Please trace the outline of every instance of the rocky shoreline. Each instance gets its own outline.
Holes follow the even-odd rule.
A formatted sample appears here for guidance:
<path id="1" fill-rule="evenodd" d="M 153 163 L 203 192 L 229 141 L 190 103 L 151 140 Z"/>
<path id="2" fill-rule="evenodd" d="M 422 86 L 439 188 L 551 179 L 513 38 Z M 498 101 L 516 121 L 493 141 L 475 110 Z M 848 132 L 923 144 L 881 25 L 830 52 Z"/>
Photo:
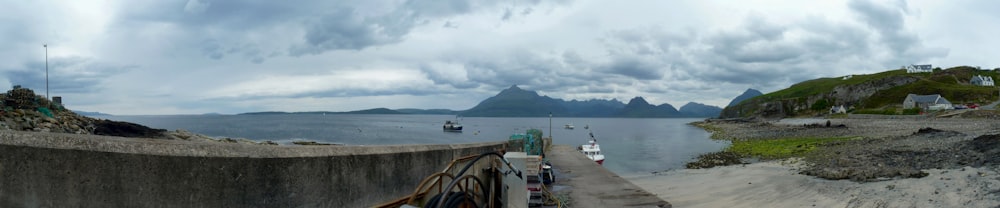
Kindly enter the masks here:
<path id="1" fill-rule="evenodd" d="M 981 118 L 957 118 L 909 117 L 905 118 L 826 119 L 740 120 L 709 120 L 693 123 L 714 133 L 713 138 L 734 141 L 761 140 L 802 137 L 828 138 L 833 137 L 858 137 L 856 139 L 826 143 L 805 155 L 801 161 L 805 163 L 798 173 L 822 178 L 837 180 L 844 179 L 862 182 L 886 180 L 897 178 L 918 178 L 927 176 L 926 169 L 956 169 L 966 167 L 997 169 L 1000 163 L 1000 120 Z M 722 165 L 745 164 L 748 158 L 744 155 L 727 154 L 722 153 L 704 154 L 699 160 L 688 164 L 688 168 L 705 168 Z"/>
<path id="2" fill-rule="evenodd" d="M 0 130 L 43 132 L 111 136 L 138 138 L 178 140 L 201 142 L 215 142 L 256 145 L 279 145 L 272 141 L 264 141 L 260 142 L 244 138 L 218 138 L 195 133 L 180 129 L 171 131 L 163 129 L 157 129 L 133 123 L 93 118 L 79 115 L 57 103 L 53 103 L 47 99 L 35 94 L 32 90 L 25 88 L 16 88 L 0 94 Z M 296 141 L 293 145 L 336 145 L 309 141 Z"/>

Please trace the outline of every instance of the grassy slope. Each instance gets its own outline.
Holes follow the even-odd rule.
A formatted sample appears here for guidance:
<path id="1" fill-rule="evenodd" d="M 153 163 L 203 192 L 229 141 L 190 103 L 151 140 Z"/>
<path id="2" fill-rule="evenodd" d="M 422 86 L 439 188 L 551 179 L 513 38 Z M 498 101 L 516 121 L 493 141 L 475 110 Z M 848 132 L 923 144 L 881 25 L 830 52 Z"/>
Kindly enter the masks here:
<path id="1" fill-rule="evenodd" d="M 986 104 L 997 100 L 998 96 L 997 88 L 993 87 L 985 87 L 968 84 L 970 78 L 975 75 L 993 76 L 997 80 L 997 73 L 994 71 L 977 71 L 973 68 L 956 67 L 943 71 L 936 72 L 932 74 L 924 74 L 922 79 L 914 83 L 893 88 L 875 93 L 865 104 L 864 108 L 878 108 L 890 105 L 900 104 L 905 97 L 910 93 L 919 94 L 939 94 L 950 101 L 954 104 L 973 103 Z"/>
<path id="2" fill-rule="evenodd" d="M 831 78 L 821 78 L 802 82 L 785 89 L 770 93 L 754 98 L 766 102 L 789 99 L 798 99 L 831 92 L 834 88 L 840 85 L 853 85 L 894 76 L 910 76 L 920 78 L 917 82 L 888 89 L 876 93 L 864 102 L 864 106 L 855 106 L 859 108 L 882 108 L 901 104 L 906 95 L 911 93 L 918 94 L 940 94 L 950 101 L 955 104 L 973 102 L 983 104 L 997 100 L 997 89 L 993 87 L 987 87 L 975 86 L 968 84 L 969 79 L 974 75 L 992 76 L 996 81 L 998 77 L 997 71 L 982 71 L 969 67 L 955 67 L 944 70 L 940 70 L 933 73 L 924 73 L 908 74 L 905 70 L 899 69 L 873 74 L 857 75 L 845 80 L 841 77 Z"/>

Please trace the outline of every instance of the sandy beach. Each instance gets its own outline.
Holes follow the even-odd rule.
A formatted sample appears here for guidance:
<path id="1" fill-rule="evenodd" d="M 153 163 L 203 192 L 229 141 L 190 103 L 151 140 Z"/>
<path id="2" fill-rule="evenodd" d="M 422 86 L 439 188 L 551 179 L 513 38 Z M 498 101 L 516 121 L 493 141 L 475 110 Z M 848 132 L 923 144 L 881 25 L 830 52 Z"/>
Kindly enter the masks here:
<path id="1" fill-rule="evenodd" d="M 863 136 L 865 141 L 845 144 L 830 149 L 845 151 L 846 156 L 833 158 L 838 161 L 820 165 L 801 158 L 787 159 L 701 169 L 681 169 L 625 178 L 677 207 L 995 207 L 1000 205 L 1000 166 L 996 165 L 994 150 L 985 151 L 977 148 L 984 141 L 996 141 L 995 137 L 983 136 L 996 133 L 1000 121 L 989 119 L 833 119 L 833 125 L 844 124 L 848 128 L 810 128 L 801 126 L 815 122 L 825 123 L 827 119 L 786 119 L 778 121 L 717 123 L 713 125 L 725 136 L 746 139 L 761 139 L 780 137 L 785 135 L 802 136 Z M 852 176 L 838 180 L 825 179 L 816 175 L 830 176 L 819 172 L 832 169 Z M 915 168 L 927 176 L 901 176 L 895 173 L 906 168 Z M 922 128 L 937 129 L 931 133 L 917 133 Z M 884 156 L 900 161 L 917 161 L 913 163 L 887 161 Z M 929 159 L 925 157 L 946 157 L 943 159 Z M 813 175 L 802 174 L 813 170 Z M 857 149 L 853 153 L 846 149 Z"/>
<path id="2" fill-rule="evenodd" d="M 847 180 L 830 180 L 798 174 L 794 165 L 771 161 L 742 165 L 719 167 L 708 169 L 686 169 L 669 171 L 653 175 L 626 178 L 635 184 L 669 202 L 675 207 L 994 207 L 1000 204 L 996 192 L 1000 190 L 1000 175 L 991 168 L 931 169 L 926 171 L 930 174 L 923 178 L 912 178 L 860 183 Z"/>

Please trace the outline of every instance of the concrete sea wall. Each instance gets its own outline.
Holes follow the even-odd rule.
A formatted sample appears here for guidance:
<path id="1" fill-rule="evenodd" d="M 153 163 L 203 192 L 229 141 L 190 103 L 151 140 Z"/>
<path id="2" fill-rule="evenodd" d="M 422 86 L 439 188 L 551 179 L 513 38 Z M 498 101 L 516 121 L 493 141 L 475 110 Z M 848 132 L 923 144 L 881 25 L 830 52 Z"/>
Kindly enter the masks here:
<path id="1" fill-rule="evenodd" d="M 353 146 L 274 146 L 164 140 L 10 131 L 0 131 L 0 207 L 367 207 L 409 194 L 424 177 L 444 169 L 451 160 L 463 156 L 483 153 L 503 148 L 503 142 L 447 145 Z"/>

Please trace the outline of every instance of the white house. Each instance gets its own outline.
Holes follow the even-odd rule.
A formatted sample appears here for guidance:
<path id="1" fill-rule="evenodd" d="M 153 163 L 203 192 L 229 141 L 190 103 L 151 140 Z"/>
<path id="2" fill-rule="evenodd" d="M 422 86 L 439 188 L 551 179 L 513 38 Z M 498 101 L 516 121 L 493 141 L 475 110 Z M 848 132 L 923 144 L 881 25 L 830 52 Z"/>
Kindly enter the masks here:
<path id="1" fill-rule="evenodd" d="M 975 77 L 974 75 L 970 81 L 971 84 L 979 86 L 994 86 L 994 81 L 991 76 L 986 76 L 976 75 Z"/>
<path id="2" fill-rule="evenodd" d="M 924 95 L 908 94 L 903 103 L 903 107 L 907 109 L 914 108 L 918 107 L 925 110 L 948 110 L 953 109 L 952 103 L 938 94 L 930 95 Z"/>
<path id="3" fill-rule="evenodd" d="M 846 114 L 847 112 L 846 108 L 842 105 L 838 106 L 833 106 L 830 110 L 830 114 Z"/>
<path id="4" fill-rule="evenodd" d="M 926 65 L 914 65 L 906 66 L 907 73 L 929 73 L 933 71 L 932 66 L 933 65 L 928 64 Z"/>

